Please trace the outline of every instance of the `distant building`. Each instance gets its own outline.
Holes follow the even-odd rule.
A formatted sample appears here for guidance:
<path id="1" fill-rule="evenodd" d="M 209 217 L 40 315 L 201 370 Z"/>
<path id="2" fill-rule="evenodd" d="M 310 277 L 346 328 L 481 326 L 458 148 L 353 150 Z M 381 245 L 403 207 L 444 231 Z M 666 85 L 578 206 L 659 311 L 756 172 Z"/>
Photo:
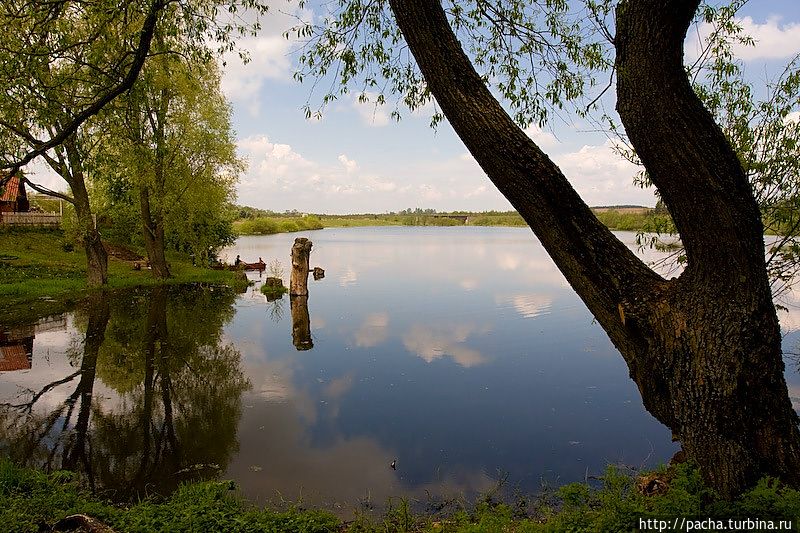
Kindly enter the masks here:
<path id="1" fill-rule="evenodd" d="M 5 212 L 28 212 L 30 208 L 30 204 L 27 197 L 24 182 L 16 175 L 10 178 L 0 190 L 3 193 L 0 196 L 0 213 Z"/>

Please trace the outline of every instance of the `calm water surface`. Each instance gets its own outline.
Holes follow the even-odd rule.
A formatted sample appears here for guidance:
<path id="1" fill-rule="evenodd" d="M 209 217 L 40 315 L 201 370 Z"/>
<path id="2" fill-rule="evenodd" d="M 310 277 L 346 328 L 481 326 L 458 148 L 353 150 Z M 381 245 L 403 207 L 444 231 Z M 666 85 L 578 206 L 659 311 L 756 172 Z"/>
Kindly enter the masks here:
<path id="1" fill-rule="evenodd" d="M 646 467 L 666 461 L 676 450 L 668 430 L 647 413 L 622 359 L 526 228 L 400 228 L 332 228 L 303 234 L 314 242 L 310 264 L 326 269 L 325 279 L 309 283 L 309 300 L 267 302 L 256 287 L 241 295 L 213 287 L 138 290 L 93 297 L 68 314 L 41 318 L 37 324 L 0 327 L 3 358 L 0 364 L 0 452 L 22 463 L 81 470 L 98 487 L 113 489 L 120 498 L 150 492 L 168 492 L 184 479 L 233 479 L 253 501 L 298 500 L 345 509 L 368 501 L 380 506 L 390 497 L 470 497 L 506 478 L 508 486 L 527 492 L 600 473 L 609 462 Z M 241 238 L 225 255 L 249 261 L 279 259 L 289 274 L 289 250 L 296 235 Z M 786 362 L 792 396 L 800 395 L 800 384 L 793 361 Z M 786 330 L 796 331 L 793 310 L 784 319 Z M 799 336 L 787 333 L 787 348 L 794 348 Z M 633 247 L 633 233 L 619 236 Z"/>

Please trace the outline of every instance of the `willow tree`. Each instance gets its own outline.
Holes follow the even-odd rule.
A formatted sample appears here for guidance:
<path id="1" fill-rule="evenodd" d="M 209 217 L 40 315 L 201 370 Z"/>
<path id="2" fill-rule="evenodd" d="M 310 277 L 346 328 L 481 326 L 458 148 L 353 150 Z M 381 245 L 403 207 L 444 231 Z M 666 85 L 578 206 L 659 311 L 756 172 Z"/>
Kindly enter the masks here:
<path id="1" fill-rule="evenodd" d="M 215 60 L 176 52 L 180 44 L 166 45 L 160 45 L 171 51 L 151 59 L 130 91 L 109 107 L 104 119 L 112 134 L 105 136 L 98 157 L 94 183 L 106 214 L 113 219 L 134 207 L 138 212 L 142 236 L 153 273 L 158 278 L 168 278 L 170 274 L 165 253 L 167 244 L 193 252 L 199 258 L 221 244 L 227 244 L 223 234 L 232 234 L 232 230 L 216 234 L 214 229 L 227 220 L 226 211 L 235 194 L 234 185 L 244 163 L 237 157 L 229 104 L 221 91 L 219 71 Z"/>
<path id="2" fill-rule="evenodd" d="M 157 19 L 164 6 L 163 2 L 157 1 L 151 4 L 107 11 L 107 5 L 87 3 L 5 2 L 0 10 L 0 20 L 6 32 L 16 38 L 6 40 L 0 54 L 0 113 L 0 127 L 3 131 L 3 168 L 9 169 L 7 177 L 38 156 L 44 157 L 49 165 L 69 185 L 70 193 L 49 190 L 23 177 L 33 189 L 64 199 L 74 205 L 87 257 L 90 284 L 104 284 L 107 276 L 107 257 L 93 220 L 84 174 L 85 142 L 79 128 L 105 104 L 124 90 L 124 85 L 135 78 L 144 63 Z M 122 26 L 125 18 L 133 23 L 128 31 Z M 122 53 L 132 53 L 123 61 Z M 140 39 L 130 42 L 138 33 Z"/>
<path id="3" fill-rule="evenodd" d="M 735 151 L 693 89 L 685 69 L 683 49 L 686 36 L 700 6 L 700 0 L 654 0 L 586 1 L 584 12 L 576 16 L 573 4 L 560 0 L 529 3 L 518 0 L 443 2 L 439 0 L 393 0 L 365 2 L 347 1 L 319 27 L 305 27 L 300 32 L 313 38 L 302 58 L 307 74 L 336 76 L 337 87 L 358 86 L 372 91 L 397 92 L 411 107 L 433 100 L 492 182 L 524 218 L 562 273 L 596 318 L 624 358 L 649 412 L 671 429 L 689 457 L 699 465 L 707 481 L 724 495 L 734 495 L 767 473 L 800 486 L 800 432 L 784 378 L 779 324 L 771 294 L 764 254 L 763 228 L 758 204 Z M 607 45 L 616 79 L 616 107 L 627 136 L 670 213 L 685 247 L 686 267 L 678 277 L 667 280 L 652 270 L 598 221 L 558 167 L 520 127 L 532 121 L 546 122 L 551 108 L 582 95 L 592 84 L 591 70 L 605 66 L 604 41 Z M 614 23 L 604 23 L 613 13 Z"/>
<path id="4" fill-rule="evenodd" d="M 260 0 L 139 0 L 121 3 L 109 0 L 66 1 L 32 0 L 10 0 L 0 4 L 0 24 L 9 37 L 0 48 L 0 169 L 7 171 L 0 176 L 0 185 L 34 159 L 41 157 L 62 177 L 70 189 L 69 193 L 53 190 L 22 177 L 33 190 L 64 199 L 74 205 L 86 249 L 89 284 L 105 284 L 107 277 L 107 257 L 93 220 L 86 182 L 86 158 L 96 137 L 86 124 L 113 100 L 132 87 L 149 56 L 157 29 L 180 38 L 184 46 L 209 56 L 212 52 L 208 44 L 216 40 L 219 52 L 234 49 L 234 36 L 258 30 L 258 21 L 236 17 L 237 10 L 248 8 L 257 14 L 266 13 L 267 5 Z M 224 20 L 217 14 L 221 9 L 232 14 Z"/>

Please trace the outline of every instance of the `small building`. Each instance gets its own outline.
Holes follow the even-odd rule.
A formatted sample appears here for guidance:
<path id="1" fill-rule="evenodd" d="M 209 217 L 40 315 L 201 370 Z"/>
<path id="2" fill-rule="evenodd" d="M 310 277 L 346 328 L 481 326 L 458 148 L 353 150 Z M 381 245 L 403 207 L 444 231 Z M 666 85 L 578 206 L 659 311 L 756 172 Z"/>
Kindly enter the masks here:
<path id="1" fill-rule="evenodd" d="M 30 208 L 30 204 L 27 197 L 24 183 L 19 177 L 14 175 L 6 182 L 4 186 L 0 186 L 1 195 L 0 196 L 0 213 L 19 212 L 28 212 Z"/>

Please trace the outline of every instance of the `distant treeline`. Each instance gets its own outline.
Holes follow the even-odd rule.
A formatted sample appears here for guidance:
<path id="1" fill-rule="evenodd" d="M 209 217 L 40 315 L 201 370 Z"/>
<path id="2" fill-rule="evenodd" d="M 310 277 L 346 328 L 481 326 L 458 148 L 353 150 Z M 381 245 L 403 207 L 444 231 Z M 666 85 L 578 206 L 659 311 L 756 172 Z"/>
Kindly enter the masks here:
<path id="1" fill-rule="evenodd" d="M 321 229 L 324 227 L 319 218 L 313 215 L 301 216 L 281 216 L 277 217 L 259 216 L 235 221 L 233 225 L 234 231 L 240 235 L 264 235 Z"/>
<path id="2" fill-rule="evenodd" d="M 398 212 L 379 214 L 359 214 L 337 215 L 300 213 L 294 210 L 281 213 L 244 206 L 234 206 L 232 215 L 237 219 L 234 225 L 235 231 L 241 235 L 264 234 L 310 230 L 332 227 L 379 226 L 490 226 L 523 227 L 528 226 L 516 211 L 496 211 L 474 212 L 463 211 L 437 212 L 432 209 L 408 209 Z M 668 214 L 662 209 L 637 206 L 605 206 L 597 208 L 593 208 L 598 219 L 612 230 L 633 231 L 669 231 L 671 224 Z"/>

